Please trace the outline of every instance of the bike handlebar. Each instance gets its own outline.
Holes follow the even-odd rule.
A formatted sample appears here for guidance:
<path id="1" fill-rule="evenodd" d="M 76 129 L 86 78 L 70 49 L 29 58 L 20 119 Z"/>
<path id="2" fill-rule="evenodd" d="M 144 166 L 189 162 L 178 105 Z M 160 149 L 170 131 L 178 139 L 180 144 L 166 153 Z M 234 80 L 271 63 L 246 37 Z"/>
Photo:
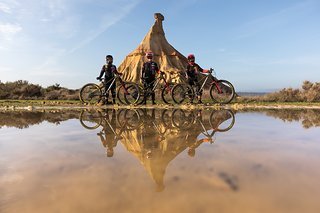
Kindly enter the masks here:
<path id="1" fill-rule="evenodd" d="M 101 82 L 105 79 L 103 77 L 101 78 L 97 77 L 96 79 L 100 81 Z"/>

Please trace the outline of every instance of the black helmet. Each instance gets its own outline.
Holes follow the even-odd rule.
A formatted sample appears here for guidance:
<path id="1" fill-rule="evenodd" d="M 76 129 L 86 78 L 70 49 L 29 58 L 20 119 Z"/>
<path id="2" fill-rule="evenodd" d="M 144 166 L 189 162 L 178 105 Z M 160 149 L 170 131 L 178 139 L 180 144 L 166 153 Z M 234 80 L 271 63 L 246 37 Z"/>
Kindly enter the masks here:
<path id="1" fill-rule="evenodd" d="M 106 60 L 108 64 L 112 64 L 113 60 L 113 59 L 112 55 L 107 55 L 106 58 Z"/>

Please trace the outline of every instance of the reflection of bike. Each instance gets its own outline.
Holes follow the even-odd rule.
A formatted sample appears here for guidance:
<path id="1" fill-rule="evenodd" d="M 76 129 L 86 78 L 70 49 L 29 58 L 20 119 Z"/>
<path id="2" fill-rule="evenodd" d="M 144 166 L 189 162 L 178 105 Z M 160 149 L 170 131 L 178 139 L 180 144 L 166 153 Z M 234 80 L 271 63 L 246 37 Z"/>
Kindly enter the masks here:
<path id="1" fill-rule="evenodd" d="M 216 132 L 225 132 L 229 130 L 233 127 L 235 122 L 235 118 L 234 113 L 230 110 L 213 110 L 210 115 L 209 122 L 211 127 L 210 129 L 206 129 L 201 120 L 197 119 L 197 120 L 200 124 L 202 128 L 202 130 L 201 134 L 203 134 L 206 138 L 200 140 L 200 141 L 213 143 L 213 137 Z"/>
<path id="2" fill-rule="evenodd" d="M 234 113 L 230 110 L 226 109 L 228 110 L 212 110 L 209 117 L 209 123 L 212 129 L 213 129 L 220 132 L 227 131 L 232 128 L 235 122 L 235 118 Z M 196 111 L 184 110 L 179 109 L 175 109 L 172 113 L 172 122 L 175 127 L 183 129 L 187 129 L 192 128 L 197 118 Z"/>
<path id="3" fill-rule="evenodd" d="M 115 110 L 113 110 L 107 109 L 104 114 L 101 111 L 91 110 L 86 109 L 81 111 L 79 119 L 82 126 L 87 129 L 95 129 L 102 125 L 109 124 L 111 120 L 111 119 L 108 112 L 113 111 Z M 139 114 L 134 110 L 125 109 L 121 109 L 116 111 L 116 122 L 117 128 L 121 128 L 127 130 L 133 129 L 140 121 Z"/>
<path id="4" fill-rule="evenodd" d="M 169 104 L 172 102 L 172 98 L 171 93 L 173 86 L 174 85 L 166 81 L 165 74 L 164 72 L 160 72 L 159 77 L 157 78 L 152 82 L 148 84 L 146 88 L 140 88 L 140 100 L 136 103 L 141 104 L 146 100 L 149 98 L 147 97 L 151 97 L 152 93 L 156 93 L 158 85 L 159 85 L 160 81 L 163 81 L 164 83 L 165 84 L 161 86 L 161 99 L 162 99 L 164 103 Z"/>
<path id="5" fill-rule="evenodd" d="M 209 69 L 209 74 L 201 74 L 205 76 L 206 77 L 201 78 L 199 82 L 203 81 L 203 82 L 199 90 L 199 93 L 203 91 L 206 84 L 209 79 L 211 80 L 210 85 L 209 91 L 211 99 L 215 102 L 219 103 L 224 104 L 230 103 L 233 99 L 235 95 L 235 90 L 233 86 L 229 81 L 225 80 L 219 80 L 212 75 L 213 69 Z M 181 83 L 176 85 L 172 88 L 172 97 L 174 102 L 178 104 L 183 103 L 187 97 L 191 102 L 195 97 L 195 95 L 199 95 L 199 94 L 195 94 L 195 90 L 194 87 L 189 85 L 185 83 Z"/>
<path id="6" fill-rule="evenodd" d="M 194 157 L 196 152 L 196 148 L 198 148 L 201 144 L 205 142 L 214 143 L 215 139 L 212 137 L 214 137 L 216 132 L 225 132 L 231 129 L 233 126 L 235 122 L 235 117 L 232 111 L 230 110 L 222 110 L 212 111 L 209 118 L 210 128 L 206 127 L 206 123 L 205 122 L 202 118 L 202 114 L 201 110 L 199 111 L 198 111 L 194 118 L 194 122 L 198 124 L 198 130 L 199 132 L 195 134 L 192 133 L 192 130 L 189 130 L 186 136 L 186 140 L 188 144 L 189 149 L 188 150 L 188 154 L 190 157 Z"/>
<path id="7" fill-rule="evenodd" d="M 107 82 L 103 83 L 99 85 L 94 83 L 89 83 L 85 85 L 81 88 L 79 96 L 81 101 L 84 103 L 89 104 L 95 104 L 100 102 L 104 100 L 107 96 L 113 85 L 115 84 L 116 80 L 119 80 L 120 84 L 120 86 L 117 91 L 117 97 L 119 101 L 123 104 L 135 104 L 139 99 L 139 89 L 137 85 L 133 83 L 125 82 L 123 81 L 119 75 L 115 75 L 115 77 L 114 77 Z M 104 84 L 110 85 L 106 91 Z M 103 81 L 103 78 L 100 80 Z"/>
<path id="8" fill-rule="evenodd" d="M 114 153 L 114 149 L 119 141 L 121 141 L 125 136 L 125 132 L 126 134 L 137 127 L 131 124 L 135 124 L 136 119 L 141 120 L 136 117 L 137 113 L 133 110 L 122 110 L 108 109 L 102 112 L 101 111 L 89 110 L 86 109 L 81 112 L 79 117 L 81 125 L 85 128 L 91 130 L 96 129 L 101 126 L 103 128 L 97 134 L 106 150 L 107 157 L 112 157 Z"/>

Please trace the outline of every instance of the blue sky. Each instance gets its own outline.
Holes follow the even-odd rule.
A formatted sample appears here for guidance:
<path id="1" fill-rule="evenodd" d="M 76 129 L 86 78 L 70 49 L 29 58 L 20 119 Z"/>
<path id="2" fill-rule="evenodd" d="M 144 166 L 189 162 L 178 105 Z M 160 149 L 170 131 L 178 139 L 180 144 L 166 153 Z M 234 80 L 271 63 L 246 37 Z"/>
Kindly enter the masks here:
<path id="1" fill-rule="evenodd" d="M 237 91 L 270 91 L 287 87 L 299 88 L 304 80 L 309 80 L 313 82 L 320 82 L 320 0 L 268 0 L 263 1 L 249 0 L 67 0 L 0 0 L 0 78 L 1 82 L 20 80 L 27 80 L 32 83 L 48 86 L 58 83 L 62 86 L 70 88 L 79 88 L 87 82 L 96 82 L 95 78 L 99 73 L 106 54 L 112 54 L 116 65 L 120 64 L 127 54 L 136 48 L 154 23 L 153 13 L 160 12 L 165 16 L 164 27 L 166 37 L 170 44 L 183 54 L 195 53 L 197 62 L 204 68 L 214 67 L 219 78 L 230 80 L 235 86 Z"/>

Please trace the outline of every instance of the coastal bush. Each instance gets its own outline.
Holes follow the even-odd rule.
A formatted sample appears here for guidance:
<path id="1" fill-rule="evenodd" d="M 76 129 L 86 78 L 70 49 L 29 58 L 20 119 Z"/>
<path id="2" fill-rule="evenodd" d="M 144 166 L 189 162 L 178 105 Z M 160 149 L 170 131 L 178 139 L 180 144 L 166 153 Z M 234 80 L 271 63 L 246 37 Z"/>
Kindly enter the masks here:
<path id="1" fill-rule="evenodd" d="M 255 102 L 320 102 L 320 83 L 318 82 L 313 83 L 309 81 L 304 81 L 300 89 L 286 88 L 284 88 L 276 92 L 270 93 L 264 95 L 258 96 L 243 96 L 237 97 L 237 101 L 246 103 Z"/>
<path id="2" fill-rule="evenodd" d="M 60 84 L 55 84 L 51 86 L 44 88 L 39 85 L 30 83 L 24 80 L 19 80 L 17 81 L 4 83 L 0 81 L 0 99 L 8 99 L 31 100 L 39 100 L 43 99 L 48 100 L 59 100 L 57 99 L 66 100 L 78 100 L 78 94 L 79 90 L 74 90 L 61 87 Z"/>

